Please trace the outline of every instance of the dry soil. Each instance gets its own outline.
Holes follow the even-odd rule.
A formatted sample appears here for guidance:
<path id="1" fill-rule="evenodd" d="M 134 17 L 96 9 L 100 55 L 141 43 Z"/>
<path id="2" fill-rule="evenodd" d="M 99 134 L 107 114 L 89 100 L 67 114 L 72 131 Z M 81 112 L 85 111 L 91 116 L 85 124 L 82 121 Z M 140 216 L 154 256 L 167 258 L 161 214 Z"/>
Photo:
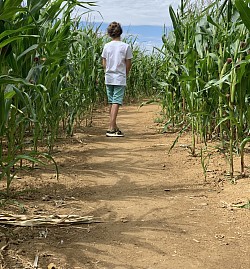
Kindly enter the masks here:
<path id="1" fill-rule="evenodd" d="M 60 176 L 57 182 L 53 165 L 40 166 L 33 170 L 26 168 L 18 174 L 12 185 L 12 191 L 26 190 L 26 192 L 0 208 L 3 214 L 23 214 L 32 217 L 36 216 L 65 215 L 92 216 L 90 224 L 53 225 L 24 227 L 0 224 L 1 268 L 10 269 L 28 268 L 83 269 L 250 269 L 250 210 L 239 206 L 247 204 L 250 198 L 250 177 L 239 179 L 233 185 L 226 175 L 228 168 L 225 159 L 219 151 L 214 150 L 207 167 L 207 178 L 205 182 L 199 152 L 195 158 L 190 155 L 189 145 L 191 140 L 189 133 L 184 134 L 169 154 L 169 149 L 178 134 L 169 132 L 162 134 L 158 122 L 161 117 L 158 105 L 145 106 L 139 109 L 136 105 L 122 107 L 119 116 L 119 126 L 125 134 L 125 138 L 106 138 L 105 133 L 108 121 L 107 109 L 95 112 L 92 127 L 80 127 L 76 129 L 74 137 L 58 139 L 53 155 L 59 166 Z M 236 174 L 239 169 L 236 158 Z M 248 155 L 245 163 L 249 164 Z"/>

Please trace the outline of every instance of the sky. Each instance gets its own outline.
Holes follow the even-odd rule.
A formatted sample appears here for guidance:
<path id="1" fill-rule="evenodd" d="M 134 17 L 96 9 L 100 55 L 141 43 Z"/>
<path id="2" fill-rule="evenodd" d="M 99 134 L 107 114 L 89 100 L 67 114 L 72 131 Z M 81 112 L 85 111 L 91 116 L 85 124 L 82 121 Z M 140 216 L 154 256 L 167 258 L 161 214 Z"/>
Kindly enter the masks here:
<path id="1" fill-rule="evenodd" d="M 109 23 L 113 21 L 117 21 L 121 23 L 121 25 L 148 25 L 161 26 L 165 25 L 167 26 L 171 25 L 171 22 L 169 14 L 169 7 L 171 4 L 173 8 L 176 9 L 180 3 L 180 0 L 96 0 L 97 7 L 91 7 L 94 11 L 88 14 L 90 21 L 99 21 Z M 80 15 L 83 10 L 78 10 L 78 15 Z M 87 14 L 81 17 L 86 18 Z"/>
<path id="2" fill-rule="evenodd" d="M 147 50 L 151 51 L 153 47 L 162 47 L 162 38 L 164 26 L 171 26 L 171 20 L 169 14 L 169 7 L 170 5 L 176 10 L 179 5 L 181 0 L 97 0 L 93 0 L 98 5 L 90 8 L 94 11 L 81 15 L 82 21 L 99 22 L 103 22 L 103 30 L 110 22 L 115 21 L 120 22 L 125 33 L 135 35 L 138 44 Z M 77 10 L 77 15 L 80 15 L 83 11 L 83 9 Z"/>

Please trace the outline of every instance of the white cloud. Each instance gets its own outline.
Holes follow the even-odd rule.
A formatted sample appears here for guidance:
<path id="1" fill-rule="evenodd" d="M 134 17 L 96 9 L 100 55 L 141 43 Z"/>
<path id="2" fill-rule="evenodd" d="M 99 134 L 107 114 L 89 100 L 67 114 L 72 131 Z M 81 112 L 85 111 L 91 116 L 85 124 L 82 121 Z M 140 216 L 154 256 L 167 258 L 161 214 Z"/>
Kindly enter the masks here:
<path id="1" fill-rule="evenodd" d="M 159 25 L 163 26 L 164 24 L 169 25 L 171 24 L 169 13 L 169 6 L 172 5 L 175 9 L 179 4 L 181 0 L 122 0 L 98 0 L 96 2 L 98 6 L 93 8 L 94 11 L 89 14 L 91 21 L 103 21 L 108 23 L 112 21 L 117 21 L 124 25 Z M 87 17 L 86 15 L 82 16 L 83 19 Z M 82 13 L 78 9 L 78 14 Z M 100 14 L 98 12 L 100 12 L 102 16 L 101 18 Z"/>

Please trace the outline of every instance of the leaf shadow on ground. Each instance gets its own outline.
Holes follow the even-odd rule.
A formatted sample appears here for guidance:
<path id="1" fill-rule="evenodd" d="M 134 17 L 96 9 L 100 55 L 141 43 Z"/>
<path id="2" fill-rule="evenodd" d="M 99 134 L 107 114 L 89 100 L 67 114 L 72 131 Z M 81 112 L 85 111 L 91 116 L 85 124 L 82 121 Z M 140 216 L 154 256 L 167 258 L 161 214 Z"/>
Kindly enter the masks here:
<path id="1" fill-rule="evenodd" d="M 128 261 L 128 264 L 120 263 L 117 254 L 126 250 L 126 246 L 130 245 L 135 248 L 135 251 L 143 251 L 154 252 L 161 256 L 166 255 L 166 250 L 161 249 L 154 244 L 154 239 L 146 238 L 140 235 L 146 231 L 154 234 L 158 234 L 158 238 L 165 233 L 174 234 L 180 237 L 185 237 L 187 232 L 181 228 L 179 221 L 182 217 L 182 213 L 178 213 L 174 216 L 159 216 L 161 210 L 169 206 L 167 204 L 161 208 L 154 208 L 136 219 L 128 215 L 125 219 L 117 217 L 117 213 L 111 206 L 102 206 L 86 213 L 100 218 L 104 217 L 106 221 L 96 224 L 59 227 L 47 227 L 19 228 L 16 237 L 16 241 L 15 246 L 25 251 L 22 257 L 32 261 L 37 251 L 44 253 L 41 255 L 62 258 L 72 267 L 81 264 L 87 264 L 91 265 L 98 263 L 107 268 L 116 268 L 120 265 L 122 268 L 135 269 Z M 133 198 L 133 194 L 122 198 L 120 193 L 115 197 L 109 199 L 134 199 L 134 202 L 139 199 L 151 200 L 153 196 L 149 197 L 145 194 L 143 188 L 139 188 L 140 194 L 137 193 Z M 26 244 L 26 240 L 33 245 L 33 253 L 29 253 L 25 252 Z M 174 192 L 183 195 L 187 191 L 193 191 L 184 187 L 180 190 Z M 104 250 L 111 247 L 115 249 L 115 253 L 111 255 Z M 48 234 L 46 238 L 38 236 L 46 229 Z M 109 188 L 108 192 L 115 192 L 117 186 Z M 98 195 L 91 198 L 98 202 Z M 69 205 L 72 207 L 76 206 L 80 201 L 74 205 Z M 159 217 L 153 217 L 156 212 Z M 94 188 L 93 193 L 99 191 Z M 162 193 L 163 199 L 166 193 Z M 84 199 L 84 196 L 80 195 Z"/>
<path id="2" fill-rule="evenodd" d="M 91 215 L 104 220 L 102 223 L 86 225 L 81 225 L 61 227 L 46 227 L 18 228 L 18 235 L 14 229 L 13 234 L 16 234 L 15 243 L 17 248 L 24 250 L 23 258 L 32 261 L 37 251 L 43 253 L 41 257 L 40 262 L 49 256 L 63 259 L 71 266 L 76 266 L 80 264 L 87 264 L 91 269 L 94 264 L 98 263 L 107 268 L 116 268 L 120 265 L 122 268 L 135 269 L 130 263 L 126 264 L 119 263 L 117 253 L 124 251 L 127 245 L 134 247 L 136 251 L 147 251 L 156 253 L 161 256 L 166 255 L 165 249 L 160 249 L 153 244 L 154 240 L 147 240 L 139 234 L 148 231 L 158 235 L 165 233 L 177 235 L 181 237 L 186 235 L 187 232 L 181 228 L 179 221 L 182 217 L 182 213 L 178 213 L 174 216 L 161 216 L 161 211 L 170 206 L 169 200 L 170 196 L 184 196 L 195 193 L 200 194 L 207 190 L 200 185 L 195 186 L 181 185 L 153 185 L 143 186 L 135 183 L 127 176 L 125 176 L 113 185 L 108 186 L 104 185 L 68 188 L 62 184 L 56 183 L 52 184 L 49 189 L 46 186 L 38 188 L 36 195 L 33 199 L 34 204 L 42 208 L 45 203 L 50 212 L 57 212 L 53 198 L 53 189 L 57 189 L 57 193 L 65 202 L 65 211 L 74 213 L 74 208 L 83 208 L 84 202 L 93 202 L 97 203 L 102 201 L 102 205 L 93 209 L 87 208 L 81 212 L 84 215 Z M 154 201 L 155 196 L 163 199 L 163 203 L 162 208 L 153 208 L 147 212 L 142 212 L 140 217 L 136 219 L 128 214 L 123 220 L 114 209 L 108 202 L 113 201 L 132 201 L 136 205 L 137 201 L 144 201 L 150 203 Z M 34 253 L 29 253 L 25 252 L 27 241 L 33 245 Z M 47 201 L 42 200 L 42 195 L 50 193 L 51 190 L 51 200 Z M 104 250 L 111 247 L 115 249 L 115 253 L 111 255 Z M 45 228 L 48 232 L 48 236 L 45 238 L 39 236 Z M 69 200 L 69 197 L 74 197 L 74 200 Z M 167 187 L 169 191 L 163 191 Z M 103 205 L 105 199 L 107 204 Z M 154 214 L 158 215 L 156 218 Z"/>
<path id="3" fill-rule="evenodd" d="M 20 198 L 23 203 L 29 202 L 31 213 L 46 207 L 45 214 L 58 214 L 62 212 L 73 213 L 83 215 L 91 215 L 104 221 L 100 223 L 95 223 L 88 225 L 80 225 L 64 227 L 40 227 L 11 229 L 9 237 L 13 239 L 15 244 L 11 245 L 17 253 L 18 249 L 25 250 L 20 255 L 32 262 L 37 251 L 45 254 L 41 256 L 40 263 L 47 261 L 48 257 L 61 259 L 68 263 L 70 267 L 83 265 L 87 268 L 96 268 L 99 262 L 103 268 L 114 268 L 139 269 L 133 265 L 133 260 L 125 264 L 119 258 L 119 253 L 126 251 L 126 246 L 132 246 L 135 250 L 150 253 L 155 253 L 161 256 L 166 255 L 167 249 L 163 249 L 154 244 L 156 238 L 146 238 L 140 235 L 146 231 L 157 236 L 158 240 L 166 233 L 183 237 L 187 234 L 180 224 L 183 213 L 176 212 L 175 216 L 161 215 L 172 205 L 171 201 L 172 197 L 182 197 L 195 194 L 201 195 L 208 189 L 199 183 L 185 184 L 185 170 L 180 178 L 176 178 L 176 183 L 168 177 L 168 170 L 171 164 L 165 161 L 166 149 L 156 143 L 162 135 L 150 129 L 143 133 L 138 133 L 133 127 L 133 123 L 127 124 L 128 131 L 126 137 L 118 140 L 111 140 L 105 137 L 105 130 L 103 122 L 100 127 L 88 127 L 79 129 L 76 135 L 70 141 L 66 140 L 59 141 L 66 148 L 54 153 L 54 157 L 58 163 L 62 179 L 56 181 L 54 175 L 54 167 L 50 165 L 31 171 L 29 181 L 24 183 L 21 178 L 13 188 L 33 187 L 36 191 Z M 151 204 L 150 210 L 139 209 L 140 216 L 136 218 L 128 212 L 124 217 L 112 206 L 112 202 L 128 202 L 132 203 L 136 207 L 139 201 Z M 153 203 L 155 198 L 162 199 L 162 207 L 154 207 Z M 39 235 L 47 228 L 49 234 L 46 238 Z M 32 252 L 26 251 L 27 244 L 32 244 Z M 158 184 L 150 182 L 152 177 L 157 180 Z M 59 207 L 56 203 L 59 199 L 63 202 Z M 141 180 L 140 184 L 135 181 L 135 176 Z M 129 121 L 129 115 L 122 119 Z M 107 250 L 113 248 L 113 253 Z M 133 145 L 140 140 L 139 144 Z M 59 150 L 62 145 L 58 144 Z"/>

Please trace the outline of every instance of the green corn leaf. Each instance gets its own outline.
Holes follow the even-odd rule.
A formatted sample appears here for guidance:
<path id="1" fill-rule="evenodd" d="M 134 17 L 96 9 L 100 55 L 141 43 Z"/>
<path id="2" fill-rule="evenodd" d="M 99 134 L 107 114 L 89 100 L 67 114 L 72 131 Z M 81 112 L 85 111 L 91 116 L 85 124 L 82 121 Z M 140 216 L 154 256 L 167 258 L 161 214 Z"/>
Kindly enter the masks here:
<path id="1" fill-rule="evenodd" d="M 182 135 L 189 127 L 191 123 L 190 123 L 186 125 L 179 131 L 178 135 L 171 146 L 168 153 L 172 152 L 171 151 L 175 146 L 179 139 Z"/>
<path id="2" fill-rule="evenodd" d="M 139 107 L 140 108 L 144 106 L 149 104 L 158 103 L 157 100 L 153 99 L 149 100 L 145 102 L 142 102 Z"/>
<path id="3" fill-rule="evenodd" d="M 218 16 L 220 17 L 223 13 L 227 3 L 229 3 L 227 2 L 231 0 L 224 0 L 220 7 L 219 14 Z"/>
<path id="4" fill-rule="evenodd" d="M 209 15 L 207 17 L 207 21 L 211 24 L 217 27 L 218 28 L 220 28 L 220 25 L 215 22 L 213 18 Z"/>
<path id="5" fill-rule="evenodd" d="M 4 12 L 3 11 L 4 4 L 4 0 L 0 0 L 0 13 Z"/>
<path id="6" fill-rule="evenodd" d="M 1 75 L 0 78 L 0 84 L 19 84 L 19 83 L 29 86 L 33 86 L 34 88 L 34 85 L 21 78 L 17 78 L 5 75 Z"/>
<path id="7" fill-rule="evenodd" d="M 46 12 L 48 15 L 46 19 L 49 20 L 51 20 L 56 17 L 61 13 L 62 9 L 60 8 L 62 4 L 65 1 L 63 0 L 58 0 L 54 2 L 46 9 Z"/>
<path id="8" fill-rule="evenodd" d="M 0 40 L 4 38 L 5 37 L 6 37 L 10 36 L 14 34 L 18 34 L 29 30 L 34 28 L 34 26 L 29 26 L 31 25 L 27 26 L 21 27 L 15 30 L 6 30 L 0 34 Z"/>
<path id="9" fill-rule="evenodd" d="M 34 14 L 42 8 L 48 3 L 51 1 L 47 0 L 42 0 L 36 1 L 38 0 L 34 0 L 30 1 L 30 7 L 29 5 L 30 13 L 33 14 Z"/>
<path id="10" fill-rule="evenodd" d="M 231 121 L 235 126 L 239 126 L 237 120 L 237 118 L 229 116 L 226 117 L 220 120 L 216 127 L 214 128 L 216 129 L 223 123 L 229 121 Z"/>
<path id="11" fill-rule="evenodd" d="M 250 137 L 246 137 L 240 144 L 240 146 L 241 152 L 243 150 L 248 142 L 250 142 Z"/>
<path id="12" fill-rule="evenodd" d="M 225 83 L 229 85 L 230 84 L 228 80 L 229 76 L 230 78 L 231 73 L 228 73 L 225 75 L 220 79 L 219 80 L 215 79 L 212 80 L 206 83 L 208 84 L 205 85 L 205 89 L 206 89 L 212 86 L 218 86 L 223 83 Z"/>
<path id="13" fill-rule="evenodd" d="M 11 8 L 18 6 L 20 6 L 23 1 L 21 0 L 5 0 L 4 5 L 5 8 L 10 8 L 13 7 Z"/>
<path id="14" fill-rule="evenodd" d="M 39 155 L 43 157 L 48 159 L 48 160 L 52 161 L 55 166 L 56 170 L 56 175 L 58 181 L 59 178 L 59 171 L 58 166 L 55 160 L 50 154 L 46 153 L 39 153 Z"/>
<path id="15" fill-rule="evenodd" d="M 170 4 L 169 9 L 169 11 L 172 22 L 176 36 L 177 40 L 176 39 L 177 44 L 180 40 L 183 40 L 183 35 L 180 29 L 181 23 L 177 16 L 176 15 L 174 11 L 174 10 Z"/>
<path id="16" fill-rule="evenodd" d="M 24 51 L 17 57 L 17 61 L 22 57 L 32 51 L 36 50 L 38 48 L 39 44 L 35 44 L 33 45 Z"/>
<path id="17" fill-rule="evenodd" d="M 4 125 L 5 119 L 5 100 L 4 91 L 0 89 L 0 136 L 4 135 L 3 134 Z"/>
<path id="18" fill-rule="evenodd" d="M 248 5 L 250 1 L 249 0 L 243 1 L 245 0 L 235 0 L 235 5 L 239 12 L 242 20 L 245 25 L 250 32 L 250 9 L 249 5 Z"/>
<path id="19" fill-rule="evenodd" d="M 202 44 L 203 46 L 202 42 L 203 44 L 202 40 L 203 42 L 202 35 L 200 33 L 196 33 L 195 38 L 195 43 L 197 52 L 200 57 L 203 58 L 203 49 Z"/>
<path id="20" fill-rule="evenodd" d="M 45 165 L 46 163 L 43 162 L 37 158 L 33 157 L 34 156 L 24 155 L 17 155 L 16 157 L 5 166 L 5 170 L 6 169 L 13 167 L 18 161 L 23 160 L 27 160 L 31 162 L 38 163 Z"/>
<path id="21" fill-rule="evenodd" d="M 0 43 L 0 48 L 2 48 L 16 40 L 18 40 L 24 38 L 31 38 L 29 37 L 37 38 L 40 36 L 36 35 L 20 35 L 18 36 L 9 38 Z"/>
<path id="22" fill-rule="evenodd" d="M 189 76 L 184 74 L 180 76 L 179 79 L 181 82 L 187 82 L 190 81 L 188 82 L 193 81 L 195 80 L 195 77 Z"/>
<path id="23" fill-rule="evenodd" d="M 3 13 L 0 14 L 0 20 L 8 20 L 12 19 L 15 14 L 18 13 L 23 13 L 27 12 L 27 9 L 25 8 L 19 8 L 11 7 L 7 9 L 4 9 Z"/>
<path id="24" fill-rule="evenodd" d="M 6 99 L 10 99 L 16 94 L 14 90 L 10 90 L 12 91 L 9 91 L 4 94 L 4 98 Z"/>

